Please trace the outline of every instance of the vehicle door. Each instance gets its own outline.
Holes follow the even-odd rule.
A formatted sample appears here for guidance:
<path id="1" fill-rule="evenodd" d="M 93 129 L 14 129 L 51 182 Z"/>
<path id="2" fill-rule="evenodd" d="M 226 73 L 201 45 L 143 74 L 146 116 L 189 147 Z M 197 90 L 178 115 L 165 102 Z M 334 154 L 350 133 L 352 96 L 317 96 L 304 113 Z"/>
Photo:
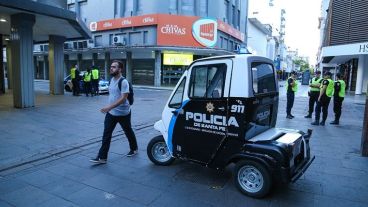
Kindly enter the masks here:
<path id="1" fill-rule="evenodd" d="M 251 71 L 250 71 L 252 79 L 251 88 L 254 96 L 247 100 L 245 113 L 246 115 L 246 139 L 249 139 L 275 126 L 277 117 L 278 103 L 278 90 L 276 76 L 274 69 L 273 64 L 269 62 L 258 60 L 251 60 L 250 65 Z"/>
<path id="2" fill-rule="evenodd" d="M 229 87 L 226 83 L 230 80 L 232 65 L 231 59 L 222 59 L 222 60 L 199 62 L 191 67 L 188 74 L 186 97 L 188 98 L 183 104 L 180 113 L 178 113 L 173 131 L 172 141 L 174 154 L 177 156 L 204 164 L 208 164 L 215 155 L 227 135 L 227 127 L 228 123 L 227 110 L 228 106 L 227 99 L 229 92 Z"/>

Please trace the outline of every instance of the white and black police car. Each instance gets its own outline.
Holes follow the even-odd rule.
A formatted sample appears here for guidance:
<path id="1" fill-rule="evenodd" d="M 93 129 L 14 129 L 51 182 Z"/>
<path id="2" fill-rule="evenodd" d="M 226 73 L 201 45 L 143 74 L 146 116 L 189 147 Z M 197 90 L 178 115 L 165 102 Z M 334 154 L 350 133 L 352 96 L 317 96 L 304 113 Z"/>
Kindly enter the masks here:
<path id="1" fill-rule="evenodd" d="M 240 55 L 211 57 L 194 61 L 184 73 L 170 97 L 162 113 L 162 120 L 155 123 L 154 128 L 159 131 L 162 135 L 153 138 L 147 146 L 147 154 L 151 161 L 158 165 L 170 165 L 175 158 L 194 162 L 210 168 L 222 169 L 231 163 L 235 163 L 234 176 L 235 184 L 241 192 L 249 196 L 260 198 L 268 194 L 274 181 L 295 182 L 306 170 L 314 159 L 310 152 L 309 141 L 312 131 L 304 132 L 292 129 L 275 128 L 277 116 L 279 98 L 278 85 L 274 66 L 272 61 L 266 58 L 247 54 Z"/>

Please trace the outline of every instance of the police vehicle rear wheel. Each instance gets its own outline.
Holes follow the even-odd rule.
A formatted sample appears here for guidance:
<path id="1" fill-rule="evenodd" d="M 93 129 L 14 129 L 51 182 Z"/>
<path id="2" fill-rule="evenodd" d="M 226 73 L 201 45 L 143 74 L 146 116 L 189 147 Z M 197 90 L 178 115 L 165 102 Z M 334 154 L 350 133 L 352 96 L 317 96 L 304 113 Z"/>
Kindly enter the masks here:
<path id="1" fill-rule="evenodd" d="M 172 156 L 168 149 L 168 148 L 164 139 L 163 136 L 156 136 L 158 137 L 154 137 L 149 143 L 147 147 L 147 154 L 149 158 L 154 164 L 158 165 L 167 166 L 171 164 L 175 159 Z"/>
<path id="2" fill-rule="evenodd" d="M 66 84 L 65 89 L 67 92 L 71 92 L 72 91 L 71 88 L 67 85 Z"/>
<path id="3" fill-rule="evenodd" d="M 252 197 L 259 198 L 263 197 L 269 193 L 271 186 L 272 182 L 270 174 L 268 170 L 264 166 L 257 162 L 251 161 L 246 161 L 245 160 L 237 162 L 234 171 L 234 178 L 235 184 L 240 191 L 244 194 Z"/>

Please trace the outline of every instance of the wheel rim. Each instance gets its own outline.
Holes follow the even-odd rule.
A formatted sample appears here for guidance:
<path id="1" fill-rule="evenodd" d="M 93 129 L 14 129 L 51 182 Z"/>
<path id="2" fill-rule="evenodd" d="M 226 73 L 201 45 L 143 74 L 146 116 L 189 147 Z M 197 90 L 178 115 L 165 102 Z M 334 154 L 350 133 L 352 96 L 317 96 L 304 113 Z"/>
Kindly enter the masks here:
<path id="1" fill-rule="evenodd" d="M 152 155 L 154 158 L 156 160 L 160 162 L 166 162 L 170 160 L 171 159 L 171 155 L 169 151 L 168 150 L 166 143 L 162 142 L 157 142 L 159 143 L 155 143 L 152 148 Z"/>
<path id="2" fill-rule="evenodd" d="M 263 176 L 260 171 L 256 168 L 252 166 L 247 165 L 242 167 L 241 168 L 238 172 L 238 181 L 240 185 L 244 190 L 248 192 L 255 193 L 261 190 L 263 186 L 264 182 Z"/>

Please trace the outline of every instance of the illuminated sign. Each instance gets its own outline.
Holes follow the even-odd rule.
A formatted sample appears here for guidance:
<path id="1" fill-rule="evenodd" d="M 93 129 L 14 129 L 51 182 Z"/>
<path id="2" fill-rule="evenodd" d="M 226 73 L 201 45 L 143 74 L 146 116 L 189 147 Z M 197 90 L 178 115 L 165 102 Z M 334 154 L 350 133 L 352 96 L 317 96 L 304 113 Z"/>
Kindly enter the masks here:
<path id="1" fill-rule="evenodd" d="M 193 61 L 193 55 L 191 54 L 164 54 L 163 59 L 164 59 L 163 62 L 164 65 L 190 65 Z"/>
<path id="2" fill-rule="evenodd" d="M 213 47 L 216 45 L 217 39 L 217 21 L 212 19 L 200 19 L 193 23 L 192 32 L 193 36 L 197 42 L 206 47 Z"/>

